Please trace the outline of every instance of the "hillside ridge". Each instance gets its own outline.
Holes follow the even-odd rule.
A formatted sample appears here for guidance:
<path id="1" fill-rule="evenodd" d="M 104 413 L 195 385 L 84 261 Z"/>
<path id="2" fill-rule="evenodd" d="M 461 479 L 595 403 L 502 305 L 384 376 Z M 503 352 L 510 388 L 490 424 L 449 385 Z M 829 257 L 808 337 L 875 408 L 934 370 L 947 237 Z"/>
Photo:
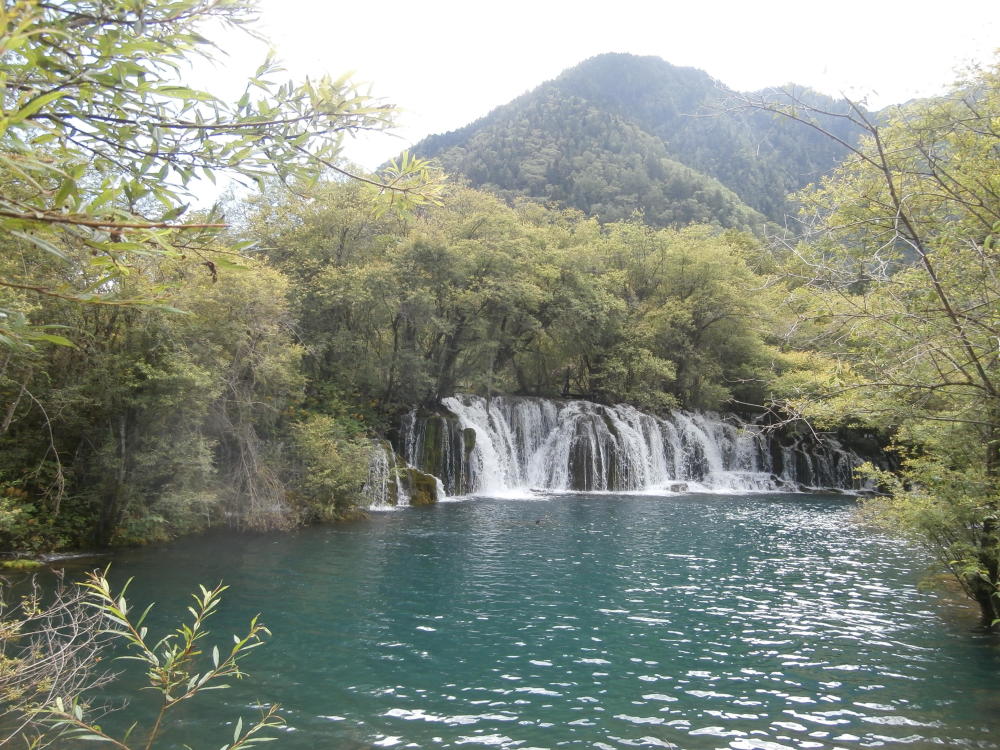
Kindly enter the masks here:
<path id="1" fill-rule="evenodd" d="M 627 218 L 637 210 L 656 227 L 700 222 L 759 232 L 766 220 L 780 223 L 791 209 L 787 195 L 818 179 L 843 159 L 845 148 L 814 130 L 744 105 L 750 95 L 733 91 L 701 69 L 675 66 L 657 57 L 608 53 L 592 57 L 459 129 L 423 138 L 413 149 L 415 155 L 439 159 L 446 170 L 463 176 L 475 187 L 487 189 L 509 199 L 520 197 L 576 208 L 608 222 Z M 794 86 L 795 92 L 810 104 L 831 112 L 845 111 L 848 103 Z M 859 135 L 846 120 L 829 116 L 822 124 L 850 143 Z"/>

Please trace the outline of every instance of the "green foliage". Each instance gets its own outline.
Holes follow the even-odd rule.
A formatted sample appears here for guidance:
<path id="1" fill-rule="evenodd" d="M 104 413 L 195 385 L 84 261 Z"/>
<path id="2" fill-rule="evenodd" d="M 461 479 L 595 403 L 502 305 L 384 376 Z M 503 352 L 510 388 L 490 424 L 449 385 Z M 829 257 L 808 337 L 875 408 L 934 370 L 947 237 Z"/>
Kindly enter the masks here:
<path id="1" fill-rule="evenodd" d="M 81 539 L 87 539 L 87 532 L 93 523 L 92 515 L 84 502 L 78 507 L 66 508 L 64 512 L 53 516 L 44 503 L 39 502 L 28 492 L 15 487 L 6 487 L 0 498 L 0 539 L 6 549 L 29 554 L 36 554 L 56 549 L 64 549 L 79 545 Z M 12 468 L 20 455 L 6 458 L 5 467 Z"/>
<path id="2" fill-rule="evenodd" d="M 705 75 L 630 56 L 598 57 L 468 129 L 431 142 L 478 184 L 491 185 L 514 203 L 463 187 L 440 188 L 425 163 L 406 157 L 379 178 L 344 174 L 336 161 L 343 135 L 388 125 L 392 112 L 340 80 L 275 86 L 273 63 L 266 63 L 236 104 L 179 86 L 172 80 L 190 55 L 213 53 L 199 31 L 205 23 L 246 24 L 253 14 L 237 0 L 48 5 L 28 0 L 4 9 L 9 63 L 0 146 L 0 235 L 0 308 L 0 545 L 28 550 L 159 541 L 223 522 L 258 530 L 345 516 L 358 506 L 371 440 L 392 433 L 401 412 L 460 391 L 588 398 L 657 410 L 758 405 L 773 399 L 834 424 L 846 413 L 904 427 L 916 441 L 928 423 L 900 416 L 933 407 L 935 418 L 964 419 L 978 387 L 955 378 L 915 399 L 908 380 L 872 390 L 885 360 L 930 362 L 896 372 L 925 375 L 962 362 L 969 342 L 985 363 L 993 324 L 984 313 L 993 288 L 962 270 L 992 246 L 989 237 L 960 242 L 982 206 L 960 191 L 955 211 L 941 211 L 922 197 L 906 203 L 934 229 L 943 283 L 968 317 L 986 325 L 955 345 L 940 337 L 955 321 L 910 318 L 933 302 L 910 256 L 884 241 L 878 179 L 861 157 L 801 199 L 832 229 L 829 238 L 783 254 L 803 277 L 786 290 L 772 277 L 782 256 L 764 253 L 755 237 L 765 219 L 747 204 L 764 183 L 799 186 L 802 175 L 788 165 L 813 142 L 764 112 L 689 118 L 719 104 L 722 93 Z M 940 114 L 903 115 L 889 129 L 900 174 L 953 153 L 969 155 L 956 174 L 971 186 L 990 180 L 992 153 L 970 133 L 942 130 Z M 261 192 L 226 208 L 239 225 L 225 235 L 215 213 L 181 222 L 187 189 L 219 168 L 260 183 Z M 912 118 L 922 118 L 920 132 L 946 133 L 939 152 L 909 142 Z M 818 149 L 803 170 L 829 165 L 842 146 Z M 836 115 L 830 122 L 849 147 L 855 125 Z M 756 209 L 779 212 L 783 196 L 761 196 Z M 872 241 L 889 265 L 859 261 Z M 576 206 L 601 219 L 542 206 L 541 200 Z M 821 262 L 842 276 L 805 276 Z M 890 269 L 893 281 L 872 276 L 872 268 Z M 862 267 L 847 288 L 834 283 Z M 857 300 L 873 315 L 859 318 Z"/>
<path id="3" fill-rule="evenodd" d="M 1000 108 L 996 68 L 958 87 L 949 97 L 917 103 L 896 113 L 883 128 L 870 124 L 871 133 L 855 154 L 819 186 L 800 196 L 818 231 L 812 242 L 798 246 L 790 259 L 790 270 L 803 281 L 792 302 L 808 320 L 796 339 L 801 346 L 821 349 L 838 361 L 843 380 L 830 383 L 829 396 L 856 390 L 855 404 L 873 419 L 923 432 L 916 424 L 927 419 L 990 429 L 997 391 L 996 333 L 1000 325 L 997 318 L 996 257 L 989 249 L 994 225 L 1000 218 L 1000 203 L 989 184 L 998 171 L 991 122 Z"/>
<path id="4" fill-rule="evenodd" d="M 0 570 L 13 571 L 22 571 L 20 572 L 35 570 L 42 567 L 42 563 L 35 560 L 27 559 L 4 560 L 0 561 Z"/>
<path id="5" fill-rule="evenodd" d="M 391 126 L 395 109 L 366 95 L 344 78 L 280 83 L 281 69 L 268 58 L 233 103 L 178 83 L 187 65 L 221 52 L 204 34 L 222 27 L 253 27 L 253 4 L 239 0 L 193 0 L 48 3 L 26 0 L 0 8 L 2 118 L 0 122 L 0 398 L 0 486 L 5 488 L 0 514 L 0 545 L 33 550 L 111 543 L 130 544 L 167 539 L 229 518 L 240 527 L 263 528 L 288 525 L 286 495 L 288 425 L 302 397 L 301 353 L 287 309 L 288 286 L 285 277 L 242 256 L 243 246 L 224 240 L 221 212 L 185 217 L 195 181 L 228 174 L 249 185 L 270 178 L 306 193 L 321 174 L 355 184 L 373 216 L 436 201 L 437 175 L 426 163 L 406 155 L 376 177 L 346 172 L 338 160 L 344 136 Z"/>
<path id="6" fill-rule="evenodd" d="M 896 475 L 868 467 L 865 472 L 889 491 L 887 495 L 865 500 L 863 511 L 865 518 L 891 533 L 902 533 L 926 549 L 943 569 L 951 573 L 967 595 L 982 606 L 985 625 L 1000 625 L 1000 586 L 996 574 L 997 562 L 1000 558 L 1000 536 L 997 532 L 998 489 L 995 478 L 989 475 L 982 465 L 957 468 L 945 458 L 932 454 L 912 457 L 906 461 L 900 474 Z"/>
<path id="7" fill-rule="evenodd" d="M 256 18 L 251 5 L 241 0 L 113 0 L 109 2 L 23 0 L 0 8 L 0 50 L 3 54 L 2 105 L 0 128 L 0 239 L 11 262 L 0 266 L 0 345 L 68 344 L 70 340 L 48 320 L 31 320 L 31 299 L 37 295 L 104 305 L 168 305 L 160 289 L 137 290 L 124 281 L 140 272 L 148 258 L 198 259 L 214 278 L 223 261 L 204 254 L 225 223 L 217 212 L 182 223 L 194 181 L 227 173 L 256 182 L 270 176 L 303 182 L 329 170 L 366 182 L 373 190 L 390 193 L 397 202 L 412 204 L 432 199 L 435 188 L 427 165 L 406 155 L 379 179 L 350 174 L 337 164 L 343 137 L 358 131 L 389 128 L 395 110 L 361 93 L 345 79 L 274 84 L 282 70 L 270 58 L 261 65 L 236 103 L 179 84 L 185 64 L 196 58 L 210 58 L 220 50 L 202 34 L 211 24 L 244 28 Z M 65 273 L 45 273 L 54 266 Z"/>
<path id="8" fill-rule="evenodd" d="M 508 198 L 521 197 L 577 208 L 607 223 L 627 219 L 634 210 L 640 210 L 658 227 L 714 222 L 725 227 L 761 230 L 765 220 L 722 184 L 672 158 L 663 143 L 634 124 L 579 99 L 563 94 L 550 85 L 492 114 L 487 122 L 481 122 L 460 145 L 436 152 L 433 141 L 418 147 L 424 155 L 437 157 L 448 171 L 463 175 L 474 185 Z"/>
<path id="9" fill-rule="evenodd" d="M 60 695 L 39 710 L 38 721 L 52 729 L 64 740 L 88 740 L 112 745 L 120 750 L 143 749 L 168 746 L 165 736 L 177 708 L 207 691 L 227 688 L 224 680 L 245 678 L 241 663 L 252 650 L 264 644 L 269 632 L 254 616 L 244 636 L 234 635 L 232 645 L 222 648 L 213 645 L 210 653 L 205 652 L 204 640 L 209 636 L 204 624 L 218 608 L 225 586 L 220 585 L 210 590 L 201 586 L 198 593 L 193 595 L 194 605 L 187 609 L 192 619 L 158 640 L 152 640 L 144 623 L 152 605 L 136 618 L 133 614 L 124 589 L 116 596 L 103 573 L 93 572 L 83 585 L 90 593 L 93 605 L 101 615 L 107 634 L 127 645 L 130 655 L 125 658 L 138 662 L 145 668 L 149 689 L 158 695 L 159 708 L 155 716 L 133 722 L 121 737 L 113 737 L 86 716 L 86 706 L 79 699 L 65 700 Z M 237 750 L 275 739 L 260 733 L 284 725 L 277 713 L 279 706 L 272 704 L 256 719 L 244 725 L 242 717 L 237 719 L 231 740 L 221 745 L 222 750 Z"/>
<path id="10" fill-rule="evenodd" d="M 291 430 L 300 467 L 295 483 L 297 490 L 294 496 L 298 506 L 297 511 L 306 520 L 332 520 L 344 515 L 352 508 L 362 504 L 361 490 L 367 476 L 371 448 L 370 441 L 349 434 L 342 423 L 329 415 L 313 414 L 293 424 Z"/>
<path id="11" fill-rule="evenodd" d="M 787 265 L 798 280 L 789 301 L 804 319 L 791 338 L 799 348 L 814 350 L 812 377 L 785 378 L 787 410 L 832 421 L 845 414 L 895 431 L 898 442 L 919 452 L 906 466 L 904 485 L 896 485 L 893 501 L 877 506 L 884 519 L 921 537 L 979 604 L 987 626 L 997 617 L 995 590 L 1000 581 L 1000 555 L 996 543 L 998 488 L 1000 484 L 1000 363 L 996 346 L 1000 329 L 1000 269 L 993 238 L 1000 221 L 1000 200 L 995 185 L 1000 169 L 996 125 L 1000 104 L 1000 66 L 975 71 L 946 97 L 914 103 L 888 115 L 885 126 L 873 122 L 858 108 L 851 117 L 868 133 L 848 159 L 819 185 L 801 194 L 805 216 L 817 233 L 791 250 Z M 794 118 L 811 118 L 811 109 L 773 105 L 775 111 Z"/>
<path id="12" fill-rule="evenodd" d="M 184 316 L 148 307 L 82 306 L 48 297 L 39 301 L 40 311 L 71 323 L 77 346 L 8 352 L 0 372 L 0 390 L 8 407 L 0 434 L 0 475 L 11 485 L 5 495 L 17 498 L 18 516 L 0 519 L 0 538 L 15 548 L 40 550 L 111 542 L 123 544 L 160 540 L 206 527 L 227 513 L 253 528 L 272 525 L 272 509 L 284 492 L 265 439 L 280 432 L 287 409 L 301 398 L 300 349 L 292 339 L 283 277 L 252 262 L 215 283 L 184 262 L 155 257 L 147 261 L 143 273 L 128 282 L 140 296 L 166 278 L 182 281 L 173 298 L 191 312 Z"/>
<path id="13" fill-rule="evenodd" d="M 322 411 L 325 391 L 333 391 L 359 405 L 371 425 L 410 406 L 462 391 L 580 396 L 605 401 L 629 401 L 655 410 L 680 405 L 716 408 L 733 397 L 755 399 L 769 367 L 770 348 L 763 338 L 769 319 L 765 280 L 750 269 L 745 258 L 759 253 L 752 237 L 705 228 L 653 231 L 637 220 L 603 227 L 574 213 L 549 211 L 528 202 L 511 208 L 484 194 L 454 187 L 444 206 L 425 209 L 413 216 L 376 215 L 355 187 L 332 184 L 322 191 L 323 199 L 304 204 L 262 197 L 248 216 L 247 233 L 261 238 L 267 257 L 294 280 L 292 292 L 298 324 L 310 345 L 306 361 L 313 401 Z"/>
<path id="14" fill-rule="evenodd" d="M 706 227 L 654 231 L 637 222 L 609 227 L 606 250 L 611 266 L 622 275 L 622 292 L 630 313 L 625 327 L 633 338 L 649 335 L 647 347 L 652 355 L 670 362 L 673 370 L 672 384 L 661 380 L 660 389 L 673 394 L 676 402 L 688 407 L 717 408 L 734 397 L 742 402 L 761 403 L 758 394 L 771 354 L 763 335 L 773 327 L 773 315 L 767 304 L 773 298 L 766 288 L 766 279 L 751 272 L 744 258 L 746 247 L 738 235 L 721 235 Z"/>
<path id="15" fill-rule="evenodd" d="M 460 130 L 427 138 L 414 148 L 422 156 L 438 158 L 447 170 L 465 176 L 471 184 L 509 198 L 520 196 L 579 209 L 606 222 L 626 221 L 638 209 L 652 226 L 663 227 L 702 223 L 762 233 L 766 217 L 782 224 L 789 209 L 786 196 L 833 167 L 845 154 L 843 147 L 813 131 L 797 128 L 782 119 L 736 106 L 739 96 L 699 70 L 672 66 L 659 58 L 607 53 L 586 61 Z M 829 117 L 822 122 L 851 143 L 861 131 L 843 118 Z M 809 92 L 809 99 L 843 112 L 847 106 Z"/>
<path id="16" fill-rule="evenodd" d="M 659 58 L 607 53 L 590 59 L 561 74 L 554 83 L 567 95 L 578 97 L 641 128 L 662 142 L 672 158 L 726 186 L 748 206 L 781 224 L 789 211 L 788 194 L 828 171 L 845 156 L 845 148 L 816 131 L 800 128 L 781 118 L 738 106 L 741 96 L 700 70 L 674 66 Z M 862 131 L 841 117 L 823 117 L 820 123 L 846 142 L 854 142 Z M 846 102 L 838 102 L 817 93 L 789 87 L 788 92 L 839 114 L 847 111 Z"/>

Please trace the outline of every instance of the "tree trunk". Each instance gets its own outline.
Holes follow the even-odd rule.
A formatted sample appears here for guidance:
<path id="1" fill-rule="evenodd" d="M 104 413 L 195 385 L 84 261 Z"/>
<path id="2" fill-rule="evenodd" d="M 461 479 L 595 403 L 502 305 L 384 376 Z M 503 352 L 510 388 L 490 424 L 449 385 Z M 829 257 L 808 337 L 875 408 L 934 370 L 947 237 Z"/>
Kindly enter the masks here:
<path id="1" fill-rule="evenodd" d="M 120 521 L 127 504 L 130 456 L 128 448 L 128 440 L 131 436 L 128 427 L 130 409 L 118 416 L 115 425 L 110 425 L 112 433 L 118 432 L 115 437 L 117 448 L 117 465 L 114 469 L 110 490 L 103 505 L 98 532 L 98 545 L 103 546 L 109 544 Z"/>
<path id="2" fill-rule="evenodd" d="M 455 378 L 454 371 L 464 335 L 465 321 L 464 317 L 459 319 L 452 333 L 445 337 L 442 348 L 440 364 L 435 392 L 437 401 L 451 394 L 455 386 Z"/>
<path id="3" fill-rule="evenodd" d="M 397 314 L 393 319 L 391 326 L 392 332 L 392 352 L 388 371 L 387 382 L 383 398 L 383 403 L 385 407 L 392 402 L 395 394 L 395 382 L 400 342 L 399 328 L 401 321 L 401 315 Z"/>

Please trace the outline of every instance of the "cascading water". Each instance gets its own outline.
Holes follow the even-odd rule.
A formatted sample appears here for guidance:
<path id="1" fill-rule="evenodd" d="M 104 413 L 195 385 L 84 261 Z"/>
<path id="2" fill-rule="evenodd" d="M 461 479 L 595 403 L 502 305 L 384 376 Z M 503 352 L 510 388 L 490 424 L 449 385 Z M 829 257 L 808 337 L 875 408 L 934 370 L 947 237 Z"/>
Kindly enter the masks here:
<path id="1" fill-rule="evenodd" d="M 396 457 L 390 446 L 381 441 L 373 441 L 368 466 L 368 474 L 361 492 L 367 500 L 367 508 L 374 510 L 383 510 L 409 504 L 409 497 L 396 469 Z"/>
<path id="2" fill-rule="evenodd" d="M 369 455 L 367 476 L 361 492 L 366 499 L 365 507 L 370 510 L 389 510 L 403 506 L 432 504 L 445 496 L 444 487 L 438 478 L 421 471 L 400 458 L 388 442 L 374 440 Z"/>
<path id="3" fill-rule="evenodd" d="M 401 428 L 402 455 L 408 463 L 440 478 L 448 494 L 487 494 L 534 489 L 589 491 L 695 490 L 722 491 L 794 491 L 807 488 L 852 488 L 853 470 L 862 460 L 832 439 L 811 442 L 800 436 L 778 436 L 732 416 L 677 411 L 666 418 L 652 416 L 627 405 L 606 406 L 584 401 L 557 401 L 539 398 L 458 396 L 442 400 L 443 411 L 422 417 L 415 410 L 405 417 Z"/>

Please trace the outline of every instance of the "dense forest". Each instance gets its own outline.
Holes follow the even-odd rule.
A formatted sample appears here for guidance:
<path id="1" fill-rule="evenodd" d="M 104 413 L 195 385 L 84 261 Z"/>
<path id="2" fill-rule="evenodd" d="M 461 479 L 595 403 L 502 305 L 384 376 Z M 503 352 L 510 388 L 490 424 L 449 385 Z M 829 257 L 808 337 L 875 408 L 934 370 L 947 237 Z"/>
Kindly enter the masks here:
<path id="1" fill-rule="evenodd" d="M 127 3 L 24 4 L 7 11 L 0 223 L 0 550 L 35 552 L 162 540 L 221 524 L 261 530 L 349 516 L 359 511 L 372 441 L 388 434 L 406 410 L 456 392 L 568 396 L 662 411 L 674 408 L 760 411 L 826 428 L 848 424 L 880 431 L 899 445 L 904 473 L 878 476 L 890 499 L 868 506 L 872 515 L 928 542 L 989 618 L 996 618 L 1000 559 L 996 514 L 1000 457 L 1000 387 L 997 349 L 998 116 L 1000 73 L 995 66 L 975 71 L 948 95 L 871 116 L 861 107 L 794 90 L 735 96 L 701 72 L 625 55 L 596 57 L 463 130 L 430 139 L 416 149 L 482 190 L 449 181 L 429 162 L 405 156 L 378 175 L 351 174 L 339 160 L 341 132 L 389 127 L 392 113 L 342 80 L 273 86 L 269 62 L 233 105 L 175 83 L 177 61 L 204 50 L 197 20 L 245 21 L 238 5 L 179 2 L 189 13 L 148 2 L 140 19 Z M 184 213 L 194 180 L 229 170 L 256 188 L 209 213 Z M 801 232 L 763 241 L 765 222 L 779 220 L 795 205 Z M 742 109 L 712 111 L 733 99 Z"/>
<path id="2" fill-rule="evenodd" d="M 655 231 L 637 221 L 602 226 L 575 213 L 550 211 L 528 203 L 511 208 L 492 196 L 461 187 L 447 190 L 442 205 L 413 212 L 380 211 L 358 183 L 332 182 L 313 187 L 309 201 L 275 188 L 231 210 L 241 216 L 240 232 L 258 243 L 239 269 L 221 266 L 226 250 L 203 250 L 204 263 L 219 264 L 215 280 L 200 264 L 158 257 L 122 285 L 122 293 L 141 299 L 169 281 L 173 310 L 80 304 L 44 297 L 37 313 L 59 322 L 73 346 L 35 346 L 8 357 L 5 378 L 9 405 L 4 436 L 9 498 L 33 498 L 19 505 L 9 527 L 17 543 L 45 547 L 161 539 L 223 519 L 259 528 L 336 514 L 359 503 L 369 438 L 385 432 L 406 409 L 459 391 L 581 397 L 610 403 L 625 401 L 653 410 L 679 406 L 720 409 L 729 399 L 762 404 L 774 373 L 796 366 L 777 347 L 773 295 L 756 267 L 762 251 L 752 236 L 700 226 Z"/>
<path id="3" fill-rule="evenodd" d="M 761 232 L 766 219 L 783 226 L 796 211 L 787 196 L 816 180 L 839 162 L 864 131 L 847 116 L 850 104 L 795 86 L 748 94 L 734 92 L 699 69 L 675 67 L 659 58 L 607 53 L 590 59 L 459 130 L 426 138 L 413 148 L 417 155 L 438 158 L 449 172 L 464 176 L 472 185 L 509 197 L 520 196 L 581 210 L 606 222 L 627 219 L 638 208 L 653 227 L 680 226 L 697 222 Z M 810 108 L 818 130 L 752 105 L 763 96 L 773 103 Z"/>

